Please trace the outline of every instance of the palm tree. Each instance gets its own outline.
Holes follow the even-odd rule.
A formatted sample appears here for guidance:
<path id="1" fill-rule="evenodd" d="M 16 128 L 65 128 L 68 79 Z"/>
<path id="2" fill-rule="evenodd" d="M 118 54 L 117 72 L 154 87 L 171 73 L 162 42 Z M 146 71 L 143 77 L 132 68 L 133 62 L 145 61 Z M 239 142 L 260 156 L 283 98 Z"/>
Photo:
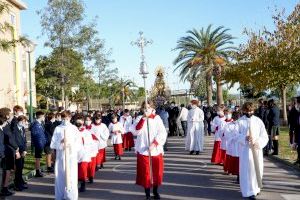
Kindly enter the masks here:
<path id="1" fill-rule="evenodd" d="M 208 105 L 212 105 L 212 78 L 214 75 L 217 86 L 217 101 L 218 105 L 223 104 L 222 83 L 222 73 L 228 61 L 229 55 L 235 48 L 229 45 L 233 44 L 232 40 L 234 39 L 231 35 L 227 33 L 229 29 L 226 29 L 222 26 L 217 27 L 216 29 L 212 30 L 212 25 L 210 25 L 205 29 L 203 28 L 199 31 L 195 29 L 187 31 L 188 36 L 182 37 L 177 41 L 177 45 L 175 49 L 179 51 L 178 57 L 174 60 L 174 64 L 176 67 L 174 71 L 180 70 L 180 77 L 182 81 L 186 81 L 190 77 L 198 77 L 199 75 L 204 73 L 206 79 L 206 83 L 207 101 Z"/>

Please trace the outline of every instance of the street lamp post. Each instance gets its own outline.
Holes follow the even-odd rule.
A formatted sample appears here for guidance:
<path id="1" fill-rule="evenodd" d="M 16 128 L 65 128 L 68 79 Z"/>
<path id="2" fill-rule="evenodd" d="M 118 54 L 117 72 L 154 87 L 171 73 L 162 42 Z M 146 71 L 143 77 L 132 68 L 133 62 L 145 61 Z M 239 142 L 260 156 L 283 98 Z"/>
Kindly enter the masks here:
<path id="1" fill-rule="evenodd" d="M 29 42 L 26 47 L 26 51 L 28 55 L 29 72 L 29 93 L 30 97 L 29 106 L 29 118 L 31 124 L 33 120 L 33 114 L 32 97 L 32 79 L 31 62 L 31 54 L 34 50 L 36 46 L 37 45 L 32 42 Z"/>
<path id="2" fill-rule="evenodd" d="M 147 75 L 149 74 L 145 60 L 144 51 L 144 47 L 148 45 L 146 44 L 152 44 L 152 41 L 150 40 L 148 41 L 144 38 L 143 33 L 144 32 L 139 32 L 140 37 L 138 38 L 136 42 L 133 42 L 130 44 L 138 46 L 141 50 L 141 59 L 140 68 L 140 72 L 139 72 L 142 77 L 144 82 L 145 96 L 145 110 L 147 109 L 147 105 L 148 99 L 147 95 L 146 82 Z M 152 161 L 151 153 L 150 148 L 149 150 L 149 164 L 150 178 L 150 182 L 152 186 L 153 180 Z M 149 149 L 150 147 L 151 144 L 150 139 L 150 134 L 149 123 L 149 119 L 147 116 L 147 128 L 148 144 Z"/>

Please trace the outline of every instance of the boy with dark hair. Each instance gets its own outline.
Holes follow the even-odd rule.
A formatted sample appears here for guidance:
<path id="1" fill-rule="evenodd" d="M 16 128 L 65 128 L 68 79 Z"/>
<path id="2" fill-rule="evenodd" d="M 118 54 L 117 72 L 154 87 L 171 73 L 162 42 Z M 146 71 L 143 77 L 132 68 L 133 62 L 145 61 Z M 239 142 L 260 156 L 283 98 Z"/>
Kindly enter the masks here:
<path id="1" fill-rule="evenodd" d="M 42 177 L 44 176 L 41 171 L 40 168 L 40 159 L 42 158 L 42 154 L 44 149 L 47 142 L 45 130 L 44 125 L 45 117 L 45 113 L 41 111 L 37 111 L 39 112 L 36 112 L 36 119 L 31 126 L 31 136 L 32 142 L 35 148 L 35 166 L 36 172 L 35 177 Z"/>
<path id="2" fill-rule="evenodd" d="M 17 191 L 21 191 L 28 188 L 22 176 L 23 175 L 24 161 L 25 156 L 26 158 L 27 152 L 27 142 L 26 137 L 25 128 L 27 124 L 27 119 L 24 115 L 20 115 L 17 119 L 17 123 L 13 130 L 13 135 L 18 146 L 21 157 L 15 159 L 15 180 L 14 178 L 15 190 Z"/>
<path id="3" fill-rule="evenodd" d="M 14 170 L 15 160 L 20 158 L 20 155 L 18 146 L 16 143 L 15 139 L 12 134 L 11 129 L 10 119 L 12 119 L 12 114 L 10 109 L 8 108 L 1 108 L 0 111 L 0 117 L 4 123 L 3 125 L 2 123 L 2 129 L 4 140 L 4 144 L 5 150 L 4 152 L 5 156 L 3 164 L 3 173 L 2 184 L 1 195 L 4 196 L 9 196 L 13 194 L 8 188 L 9 182 L 10 180 L 11 170 Z"/>

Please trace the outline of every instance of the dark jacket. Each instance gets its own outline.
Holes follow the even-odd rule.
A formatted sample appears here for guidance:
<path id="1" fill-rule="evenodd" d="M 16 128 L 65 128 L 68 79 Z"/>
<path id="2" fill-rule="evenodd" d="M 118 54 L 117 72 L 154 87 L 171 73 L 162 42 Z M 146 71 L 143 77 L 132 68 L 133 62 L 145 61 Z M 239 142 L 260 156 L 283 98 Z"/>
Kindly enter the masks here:
<path id="1" fill-rule="evenodd" d="M 35 120 L 31 126 L 31 136 L 32 144 L 36 147 L 34 148 L 42 149 L 44 148 L 47 142 L 45 131 L 45 129 L 41 123 Z"/>
<path id="2" fill-rule="evenodd" d="M 2 129 L 0 129 L 0 158 L 3 158 L 4 156 L 5 147 L 4 144 L 4 134 Z"/>
<path id="3" fill-rule="evenodd" d="M 14 116 L 10 123 L 11 132 L 12 131 L 13 131 L 17 125 L 18 123 L 17 118 L 18 117 Z"/>
<path id="4" fill-rule="evenodd" d="M 168 109 L 167 110 L 167 111 L 169 115 L 169 121 L 176 121 L 179 115 L 179 108 L 175 106 L 176 107 L 171 107 Z"/>
<path id="5" fill-rule="evenodd" d="M 299 146 L 300 144 L 300 111 L 298 111 L 294 108 L 293 107 L 289 113 L 289 124 L 290 132 L 295 134 L 295 141 Z"/>
<path id="6" fill-rule="evenodd" d="M 15 139 L 17 146 L 18 144 L 20 154 L 21 154 L 25 151 L 27 150 L 27 146 L 26 133 L 24 128 L 21 128 L 21 129 L 17 126 L 16 125 L 13 131 L 13 135 Z"/>
<path id="7" fill-rule="evenodd" d="M 280 124 L 280 112 L 277 106 L 275 106 L 269 109 L 268 117 L 267 117 L 268 119 L 269 127 L 275 126 L 279 126 Z"/>
<path id="8" fill-rule="evenodd" d="M 6 158 L 14 158 L 16 151 L 18 148 L 18 146 L 12 133 L 11 130 L 10 124 L 7 124 L 4 128 L 3 126 L 4 139 L 5 153 L 4 153 Z"/>
<path id="9" fill-rule="evenodd" d="M 51 141 L 54 131 L 56 127 L 56 126 L 55 122 L 53 122 L 49 121 L 45 123 L 45 134 L 47 142 L 46 143 L 47 146 L 50 146 Z"/>

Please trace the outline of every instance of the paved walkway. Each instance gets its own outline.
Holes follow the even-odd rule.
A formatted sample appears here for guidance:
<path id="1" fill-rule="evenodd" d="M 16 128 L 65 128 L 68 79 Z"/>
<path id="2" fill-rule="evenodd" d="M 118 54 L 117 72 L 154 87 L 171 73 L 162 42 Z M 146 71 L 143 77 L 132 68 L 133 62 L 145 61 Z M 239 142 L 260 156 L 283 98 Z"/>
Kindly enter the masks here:
<path id="1" fill-rule="evenodd" d="M 217 199 L 228 200 L 242 199 L 239 190 L 239 185 L 235 184 L 235 177 L 223 174 L 221 166 L 210 165 L 210 159 L 213 142 L 213 137 L 206 137 L 205 152 L 199 155 L 189 155 L 184 150 L 184 138 L 173 137 L 169 139 L 169 150 L 165 156 L 165 169 L 164 184 L 160 190 L 162 199 L 187 200 Z M 144 192 L 142 188 L 135 185 L 135 165 L 136 159 L 133 152 L 125 152 L 126 155 L 119 161 L 112 160 L 112 149 L 108 148 L 108 162 L 104 164 L 106 168 L 97 173 L 95 183 L 93 184 L 87 184 L 87 192 L 80 194 L 80 199 L 85 200 L 91 199 L 114 200 L 127 200 L 144 199 Z M 264 189 L 258 199 L 287 200 L 300 200 L 300 173 L 279 163 L 274 163 L 266 159 L 265 164 Z M 54 198 L 54 175 L 48 175 L 43 178 L 34 178 L 29 181 L 29 189 L 24 192 L 17 192 L 14 196 L 6 199 L 25 200 L 45 200 Z"/>

